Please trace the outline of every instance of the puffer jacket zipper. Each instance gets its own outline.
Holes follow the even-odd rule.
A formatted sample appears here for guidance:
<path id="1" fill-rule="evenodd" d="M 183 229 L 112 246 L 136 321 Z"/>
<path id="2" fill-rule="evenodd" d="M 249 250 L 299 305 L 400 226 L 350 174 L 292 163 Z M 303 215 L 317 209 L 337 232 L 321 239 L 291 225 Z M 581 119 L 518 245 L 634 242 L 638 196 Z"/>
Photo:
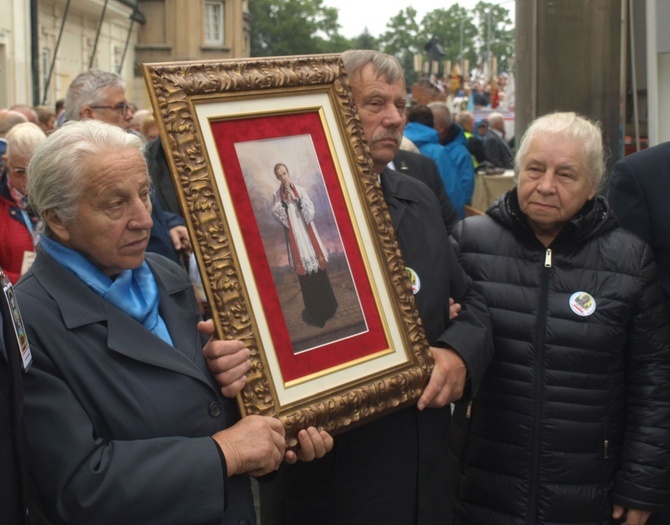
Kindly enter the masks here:
<path id="1" fill-rule="evenodd" d="M 526 525 L 537 525 L 537 507 L 539 472 L 539 457 L 542 407 L 543 403 L 544 357 L 546 313 L 548 304 L 550 273 L 553 266 L 552 250 L 547 247 L 541 272 L 540 289 L 540 297 L 538 307 L 539 314 L 536 319 L 535 334 L 535 343 L 534 390 L 533 423 L 531 464 L 531 476 L 529 490 L 529 504 L 526 519 Z"/>

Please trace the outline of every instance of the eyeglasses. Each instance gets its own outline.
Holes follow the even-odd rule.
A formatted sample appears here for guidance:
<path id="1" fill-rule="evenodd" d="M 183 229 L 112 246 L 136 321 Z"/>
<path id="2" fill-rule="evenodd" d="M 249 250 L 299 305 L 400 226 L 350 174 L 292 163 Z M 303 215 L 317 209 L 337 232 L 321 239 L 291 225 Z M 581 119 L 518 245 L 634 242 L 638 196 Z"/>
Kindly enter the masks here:
<path id="1" fill-rule="evenodd" d="M 104 105 L 90 106 L 91 108 L 96 109 L 109 109 L 120 112 L 123 116 L 129 111 L 130 107 L 127 102 L 122 102 L 124 103 L 119 103 L 115 105 Z"/>

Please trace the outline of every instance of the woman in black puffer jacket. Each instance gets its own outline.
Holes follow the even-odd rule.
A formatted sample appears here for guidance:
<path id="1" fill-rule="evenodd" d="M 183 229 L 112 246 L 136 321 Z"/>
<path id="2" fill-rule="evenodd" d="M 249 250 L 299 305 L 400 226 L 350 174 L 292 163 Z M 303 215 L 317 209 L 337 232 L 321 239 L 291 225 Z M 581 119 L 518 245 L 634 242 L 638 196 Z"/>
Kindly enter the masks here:
<path id="1" fill-rule="evenodd" d="M 454 478 L 458 501 L 457 523 L 481 525 L 644 524 L 652 511 L 661 510 L 670 493 L 670 337 L 655 265 L 649 247 L 635 236 L 619 228 L 603 197 L 595 196 L 604 168 L 602 140 L 599 128 L 575 113 L 555 113 L 536 120 L 526 132 L 517 156 L 518 187 L 504 195 L 484 216 L 470 218 L 459 224 L 453 233 L 459 248 L 462 264 L 488 302 L 494 327 L 494 357 L 472 405 L 457 405 L 451 432 L 451 449 L 458 466 Z"/>

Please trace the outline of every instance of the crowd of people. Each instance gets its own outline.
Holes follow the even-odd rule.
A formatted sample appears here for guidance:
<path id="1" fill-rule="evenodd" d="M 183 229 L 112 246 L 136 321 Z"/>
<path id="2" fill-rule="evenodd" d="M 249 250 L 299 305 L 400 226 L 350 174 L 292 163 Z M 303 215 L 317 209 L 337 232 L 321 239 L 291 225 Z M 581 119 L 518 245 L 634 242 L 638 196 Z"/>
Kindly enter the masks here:
<path id="1" fill-rule="evenodd" d="M 130 105 L 121 76 L 94 69 L 79 74 L 56 109 L 17 105 L 0 112 L 0 187 L 2 295 L 0 299 L 0 458 L 2 462 L 0 513 L 12 523 L 81 524 L 257 524 L 249 476 L 259 479 L 262 525 L 362 524 L 419 525 L 595 524 L 656 525 L 670 523 L 670 236 L 664 204 L 669 192 L 670 143 L 618 160 L 608 178 L 601 130 L 595 121 L 568 111 L 544 115 L 532 122 L 515 148 L 508 142 L 502 114 L 492 112 L 484 123 L 441 102 L 409 107 L 403 69 L 394 57 L 372 50 L 352 50 L 341 54 L 360 121 L 405 266 L 417 277 L 414 299 L 435 365 L 418 402 L 333 437 L 316 427 L 300 430 L 298 449 L 287 449 L 282 424 L 276 417 L 240 416 L 234 398 L 245 385 L 250 353 L 241 341 L 217 340 L 212 320 L 205 321 L 187 272 L 191 247 L 154 117 Z M 473 193 L 475 169 L 515 169 L 516 186 L 480 215 L 464 218 Z M 305 191 L 291 183 L 288 166 L 277 164 L 276 218 L 304 215 Z M 326 273 L 315 244 L 310 258 L 321 261 L 310 274 Z"/>
<path id="2" fill-rule="evenodd" d="M 500 110 L 513 108 L 515 104 L 514 97 L 514 88 L 509 89 L 508 75 L 506 73 L 487 75 L 481 70 L 477 71 L 472 78 L 464 78 L 460 67 L 457 63 L 452 69 L 451 74 L 440 78 L 436 73 L 429 74 L 427 80 L 418 83 L 418 87 L 428 87 L 432 94 L 446 100 L 453 110 L 468 109 L 476 110 L 483 109 Z"/>
<path id="3" fill-rule="evenodd" d="M 454 115 L 445 101 L 434 101 L 427 104 L 411 104 L 406 110 L 406 122 L 401 149 L 420 153 L 434 160 L 449 198 L 461 218 L 465 217 L 465 206 L 471 206 L 475 183 L 475 173 L 489 174 L 500 174 L 514 168 L 514 139 L 506 136 L 505 120 L 503 114 L 491 111 L 487 118 L 476 121 L 472 112 L 463 109 Z"/>

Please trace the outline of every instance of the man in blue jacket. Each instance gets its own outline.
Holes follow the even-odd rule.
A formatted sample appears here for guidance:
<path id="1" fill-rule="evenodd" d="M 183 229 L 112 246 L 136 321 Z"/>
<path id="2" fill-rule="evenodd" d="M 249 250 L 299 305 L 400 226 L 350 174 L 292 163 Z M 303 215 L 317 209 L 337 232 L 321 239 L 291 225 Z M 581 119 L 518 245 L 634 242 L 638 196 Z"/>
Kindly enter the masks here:
<path id="1" fill-rule="evenodd" d="M 445 103 L 441 102 L 431 102 L 428 106 L 432 111 L 434 119 L 434 127 L 437 131 L 439 136 L 439 143 L 445 147 L 455 171 L 455 176 L 460 183 L 465 200 L 465 204 L 471 204 L 474 187 L 474 168 L 470 154 L 467 145 L 467 140 L 463 131 L 453 120 L 449 109 Z"/>
<path id="2" fill-rule="evenodd" d="M 464 207 L 466 199 L 461 178 L 459 174 L 458 167 L 453 161 L 447 149 L 439 143 L 439 132 L 434 128 L 434 118 L 433 113 L 429 107 L 424 105 L 417 105 L 411 109 L 408 117 L 408 122 L 404 130 L 404 135 L 418 147 L 420 152 L 434 160 L 437 166 L 449 198 L 460 216 L 464 218 Z M 472 161 L 468 159 L 472 172 Z"/>

